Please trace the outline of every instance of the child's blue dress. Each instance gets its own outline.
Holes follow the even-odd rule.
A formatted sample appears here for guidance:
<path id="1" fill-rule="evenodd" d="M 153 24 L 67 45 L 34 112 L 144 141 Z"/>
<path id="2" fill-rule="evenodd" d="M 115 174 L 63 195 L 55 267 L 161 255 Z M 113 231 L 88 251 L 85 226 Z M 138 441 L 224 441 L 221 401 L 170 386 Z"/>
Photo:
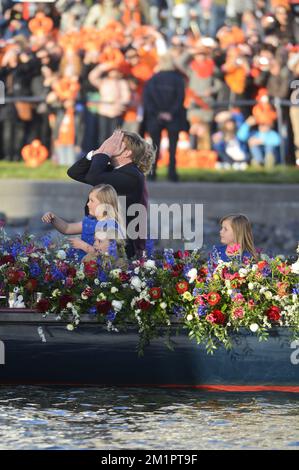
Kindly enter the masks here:
<path id="1" fill-rule="evenodd" d="M 89 216 L 85 216 L 82 220 L 82 231 L 81 238 L 82 240 L 90 245 L 93 245 L 95 240 L 95 228 L 98 222 L 96 218 Z M 87 253 L 80 249 L 76 251 L 78 256 L 79 262 L 83 258 L 86 254 Z"/>
<path id="2" fill-rule="evenodd" d="M 237 257 L 228 256 L 226 253 L 227 245 L 219 245 L 217 246 L 213 246 L 211 253 L 209 255 L 208 268 L 210 273 L 213 273 L 218 264 L 218 261 L 221 260 L 225 262 L 230 262 L 233 258 L 235 261 L 238 257 L 239 258 L 240 264 L 246 264 L 251 258 L 252 260 L 252 255 L 248 251 L 244 251 L 241 257 L 239 254 Z"/>

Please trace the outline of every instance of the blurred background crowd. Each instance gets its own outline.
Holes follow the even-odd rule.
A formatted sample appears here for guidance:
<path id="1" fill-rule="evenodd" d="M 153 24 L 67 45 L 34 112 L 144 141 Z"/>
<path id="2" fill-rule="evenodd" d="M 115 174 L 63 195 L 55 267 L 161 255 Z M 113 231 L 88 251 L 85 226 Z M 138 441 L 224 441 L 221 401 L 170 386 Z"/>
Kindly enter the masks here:
<path id="1" fill-rule="evenodd" d="M 215 163 L 217 167 L 244 169 L 249 165 L 271 167 L 280 163 L 299 165 L 299 2 L 294 0 L 136 0 L 59 0 L 55 2 L 16 2 L 0 0 L 0 79 L 4 85 L 0 91 L 5 93 L 5 103 L 0 105 L 0 158 L 11 161 L 30 158 L 30 143 L 45 146 L 51 159 L 59 164 L 70 165 L 90 150 L 95 148 L 119 126 L 149 137 L 163 151 L 163 140 L 166 135 L 170 160 L 168 178 L 176 181 L 176 157 L 179 151 L 195 151 L 195 157 L 216 155 Z M 155 180 L 155 167 L 150 178 Z"/>

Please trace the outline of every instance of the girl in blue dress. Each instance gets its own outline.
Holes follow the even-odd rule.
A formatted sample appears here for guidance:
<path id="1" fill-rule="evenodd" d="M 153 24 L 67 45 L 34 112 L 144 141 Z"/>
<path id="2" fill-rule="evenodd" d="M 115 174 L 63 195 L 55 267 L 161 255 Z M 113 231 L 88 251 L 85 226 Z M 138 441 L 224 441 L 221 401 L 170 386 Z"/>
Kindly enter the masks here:
<path id="1" fill-rule="evenodd" d="M 51 223 L 56 230 L 65 235 L 76 235 L 81 234 L 81 238 L 71 238 L 69 241 L 73 248 L 77 249 L 77 255 L 79 262 L 87 253 L 94 254 L 102 247 L 97 248 L 94 246 L 95 242 L 95 230 L 99 231 L 100 227 L 96 225 L 103 219 L 110 217 L 112 212 L 115 219 L 116 217 L 116 226 L 118 229 L 118 219 L 120 218 L 118 214 L 118 202 L 117 193 L 111 185 L 102 184 L 93 188 L 90 192 L 88 202 L 87 204 L 89 215 L 85 216 L 80 222 L 69 223 L 52 212 L 48 212 L 43 215 L 42 220 L 45 223 Z M 99 246 L 98 242 L 95 243 Z M 109 207 L 111 204 L 111 210 Z M 102 248 L 104 249 L 104 244 Z"/>
<path id="2" fill-rule="evenodd" d="M 209 271 L 213 272 L 217 266 L 219 260 L 226 262 L 232 261 L 232 259 L 239 261 L 240 264 L 245 264 L 252 260 L 257 260 L 257 253 L 255 248 L 251 224 L 248 218 L 242 214 L 233 214 L 223 217 L 220 221 L 221 228 L 220 231 L 220 237 L 221 245 L 213 246 L 212 250 L 209 256 Z"/>

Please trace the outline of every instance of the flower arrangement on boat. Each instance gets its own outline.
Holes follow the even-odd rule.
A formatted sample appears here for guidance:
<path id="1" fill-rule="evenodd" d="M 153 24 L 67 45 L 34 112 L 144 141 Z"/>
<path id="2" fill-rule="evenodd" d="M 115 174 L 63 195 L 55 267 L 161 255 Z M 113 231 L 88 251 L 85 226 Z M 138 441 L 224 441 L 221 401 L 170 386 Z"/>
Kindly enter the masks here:
<path id="1" fill-rule="evenodd" d="M 91 261 L 80 263 L 76 260 L 75 251 L 67 245 L 59 247 L 47 236 L 38 240 L 31 236 L 9 239 L 3 230 L 0 241 L 0 295 L 7 298 L 12 292 L 23 297 L 26 306 L 35 310 L 37 315 L 55 314 L 58 321 L 66 319 L 68 331 L 77 328 L 83 315 L 94 316 L 110 330 L 116 332 L 130 324 L 136 325 L 140 335 L 140 351 L 152 339 L 160 335 L 162 330 L 168 332 L 166 338 L 169 344 L 173 325 L 186 328 L 191 339 L 206 344 L 208 352 L 212 352 L 222 342 L 228 349 L 231 345 L 230 333 L 244 327 L 265 340 L 272 326 L 289 327 L 294 333 L 294 338 L 299 335 L 299 259 L 292 263 L 279 256 L 271 258 L 264 255 L 259 262 L 249 260 L 243 265 L 233 251 L 229 262 L 220 262 L 212 273 L 201 251 L 178 251 L 166 250 L 154 253 L 151 242 L 147 242 L 147 249 L 142 258 L 131 262 L 126 270 L 116 268 L 110 256 L 103 256 Z"/>

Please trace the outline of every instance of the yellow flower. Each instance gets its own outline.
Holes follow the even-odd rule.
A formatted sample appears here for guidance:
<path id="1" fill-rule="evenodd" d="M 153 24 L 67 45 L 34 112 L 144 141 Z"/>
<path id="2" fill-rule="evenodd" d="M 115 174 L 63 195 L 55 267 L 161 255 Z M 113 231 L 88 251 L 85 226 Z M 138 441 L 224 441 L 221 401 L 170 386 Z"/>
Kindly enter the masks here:
<path id="1" fill-rule="evenodd" d="M 193 298 L 192 294 L 188 291 L 186 291 L 182 296 L 184 300 L 191 301 Z"/>

